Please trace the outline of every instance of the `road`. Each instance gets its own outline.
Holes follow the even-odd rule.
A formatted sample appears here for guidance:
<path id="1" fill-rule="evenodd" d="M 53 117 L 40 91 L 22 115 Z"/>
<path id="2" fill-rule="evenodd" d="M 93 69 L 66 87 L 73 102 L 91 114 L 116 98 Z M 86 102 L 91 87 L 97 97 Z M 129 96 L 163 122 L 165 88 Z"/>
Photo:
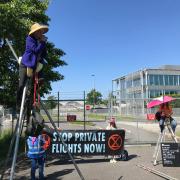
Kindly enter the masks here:
<path id="1" fill-rule="evenodd" d="M 139 136 L 139 142 L 149 142 L 153 141 L 156 142 L 158 134 L 158 124 L 153 125 L 157 128 L 155 132 L 148 131 L 141 128 L 142 124 L 138 124 L 139 129 L 137 134 L 137 123 L 124 123 L 118 122 L 117 126 L 126 130 L 126 139 L 125 144 L 135 144 L 135 146 L 125 146 L 125 147 L 129 154 L 129 161 L 119 161 L 116 163 L 110 163 L 108 159 L 102 156 L 75 157 L 75 160 L 85 180 L 137 180 L 141 179 L 150 180 L 159 180 L 164 179 L 137 166 L 140 164 L 142 164 L 146 166 L 157 170 L 177 179 L 180 179 L 180 167 L 172 167 L 174 168 L 163 167 L 162 165 L 161 156 L 158 157 L 159 163 L 155 168 L 152 163 L 152 157 L 154 149 L 154 146 L 149 145 L 141 146 L 137 146 L 137 140 Z M 50 156 L 47 160 L 45 170 L 45 174 L 48 179 L 56 180 L 60 179 L 67 180 L 76 180 L 81 179 L 70 159 L 55 158 L 51 159 Z M 29 179 L 30 171 L 30 163 L 28 159 L 18 162 L 15 175 L 17 177 L 14 179 Z M 64 123 L 60 125 L 62 129 L 83 129 L 83 126 Z M 101 122 L 92 127 L 86 126 L 87 129 L 103 129 L 107 126 L 107 122 Z"/>
<path id="2" fill-rule="evenodd" d="M 77 157 L 75 160 L 85 180 L 141 180 L 139 179 L 146 180 L 160 180 L 164 179 L 160 177 L 142 169 L 136 165 L 142 164 L 148 167 L 154 168 L 151 162 L 151 155 L 154 148 L 152 147 L 130 147 L 126 150 L 128 150 L 130 158 L 128 161 L 119 161 L 115 164 L 111 164 L 108 160 L 101 156 L 91 157 Z M 52 161 L 48 161 L 46 164 L 49 166 L 45 167 L 45 172 L 47 179 L 58 180 L 79 180 L 80 178 L 78 174 L 70 160 L 55 159 Z M 30 167 L 30 163 L 26 161 L 21 163 L 17 169 L 16 178 L 19 179 L 28 179 L 31 170 L 27 168 Z M 165 173 L 173 177 L 180 178 L 179 172 L 180 168 L 163 168 L 162 164 L 155 167 L 155 169 Z"/>
<path id="3" fill-rule="evenodd" d="M 158 133 L 156 132 L 149 131 L 145 130 L 139 126 L 143 123 L 131 122 L 127 122 L 129 123 L 123 122 L 117 122 L 117 127 L 120 128 L 125 129 L 126 133 L 125 138 L 125 144 L 129 144 L 150 143 L 156 143 L 158 137 Z M 107 126 L 107 122 L 96 122 L 96 127 L 105 128 Z M 157 125 L 156 125 L 157 127 L 159 126 Z"/>

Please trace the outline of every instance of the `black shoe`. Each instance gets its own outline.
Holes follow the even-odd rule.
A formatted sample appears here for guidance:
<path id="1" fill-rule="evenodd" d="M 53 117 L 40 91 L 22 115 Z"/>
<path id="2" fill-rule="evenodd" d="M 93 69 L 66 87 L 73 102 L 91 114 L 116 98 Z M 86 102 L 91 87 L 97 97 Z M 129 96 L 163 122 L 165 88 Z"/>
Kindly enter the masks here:
<path id="1" fill-rule="evenodd" d="M 161 134 L 163 132 L 164 128 L 160 128 L 161 130 Z"/>

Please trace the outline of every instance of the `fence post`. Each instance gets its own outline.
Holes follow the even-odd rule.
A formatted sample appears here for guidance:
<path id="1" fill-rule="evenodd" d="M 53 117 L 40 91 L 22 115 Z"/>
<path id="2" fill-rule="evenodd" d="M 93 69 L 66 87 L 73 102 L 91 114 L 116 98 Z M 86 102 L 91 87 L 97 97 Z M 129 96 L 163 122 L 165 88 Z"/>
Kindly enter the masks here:
<path id="1" fill-rule="evenodd" d="M 59 120 L 60 122 L 59 111 L 59 90 L 58 92 L 58 129 L 59 127 L 60 123 Z"/>
<path id="2" fill-rule="evenodd" d="M 12 126 L 12 132 L 11 133 L 13 134 L 11 134 L 13 137 L 14 129 L 14 118 L 12 116 L 12 122 L 11 120 Z"/>
<path id="3" fill-rule="evenodd" d="M 85 124 L 86 126 L 85 122 L 86 124 L 85 120 L 86 118 L 86 114 L 85 103 L 85 90 L 84 92 L 84 131 L 86 129 Z"/>

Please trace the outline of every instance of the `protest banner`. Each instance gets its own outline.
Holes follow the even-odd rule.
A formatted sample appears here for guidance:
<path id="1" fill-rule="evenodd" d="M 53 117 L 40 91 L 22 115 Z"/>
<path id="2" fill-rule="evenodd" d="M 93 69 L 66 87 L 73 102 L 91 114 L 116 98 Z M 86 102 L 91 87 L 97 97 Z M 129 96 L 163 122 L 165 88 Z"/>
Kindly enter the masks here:
<path id="1" fill-rule="evenodd" d="M 77 131 L 71 130 L 67 130 L 69 131 L 60 131 L 60 136 L 55 132 L 54 131 L 53 136 L 51 139 L 51 144 L 49 148 L 48 152 L 54 155 L 56 155 L 61 154 L 59 155 L 67 154 L 67 147 L 69 151 L 69 152 L 74 155 L 118 155 L 124 147 L 124 143 L 125 131 L 123 130 L 75 130 Z M 61 142 L 64 141 L 65 145 Z M 60 137 L 62 138 L 62 140 L 61 141 Z"/>

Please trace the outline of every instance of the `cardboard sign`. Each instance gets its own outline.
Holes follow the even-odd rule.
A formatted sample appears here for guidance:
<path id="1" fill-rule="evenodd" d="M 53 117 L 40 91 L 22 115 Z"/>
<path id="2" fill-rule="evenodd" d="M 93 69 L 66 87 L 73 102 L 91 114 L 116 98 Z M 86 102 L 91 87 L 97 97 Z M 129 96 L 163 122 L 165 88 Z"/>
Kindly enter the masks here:
<path id="1" fill-rule="evenodd" d="M 71 130 L 67 130 L 69 131 L 63 131 L 59 132 L 61 137 L 65 144 L 64 145 L 56 132 L 53 133 L 53 136 L 51 140 L 51 144 L 49 150 L 48 150 L 50 154 L 56 155 L 63 154 L 67 154 L 67 148 L 72 155 L 119 155 L 119 154 L 124 147 L 124 143 L 125 131 L 123 130 L 85 130 L 87 131 L 81 130 L 76 130 L 78 131 Z"/>
<path id="2" fill-rule="evenodd" d="M 180 167 L 180 143 L 161 143 L 161 152 L 162 156 L 163 166 L 172 167 Z"/>

